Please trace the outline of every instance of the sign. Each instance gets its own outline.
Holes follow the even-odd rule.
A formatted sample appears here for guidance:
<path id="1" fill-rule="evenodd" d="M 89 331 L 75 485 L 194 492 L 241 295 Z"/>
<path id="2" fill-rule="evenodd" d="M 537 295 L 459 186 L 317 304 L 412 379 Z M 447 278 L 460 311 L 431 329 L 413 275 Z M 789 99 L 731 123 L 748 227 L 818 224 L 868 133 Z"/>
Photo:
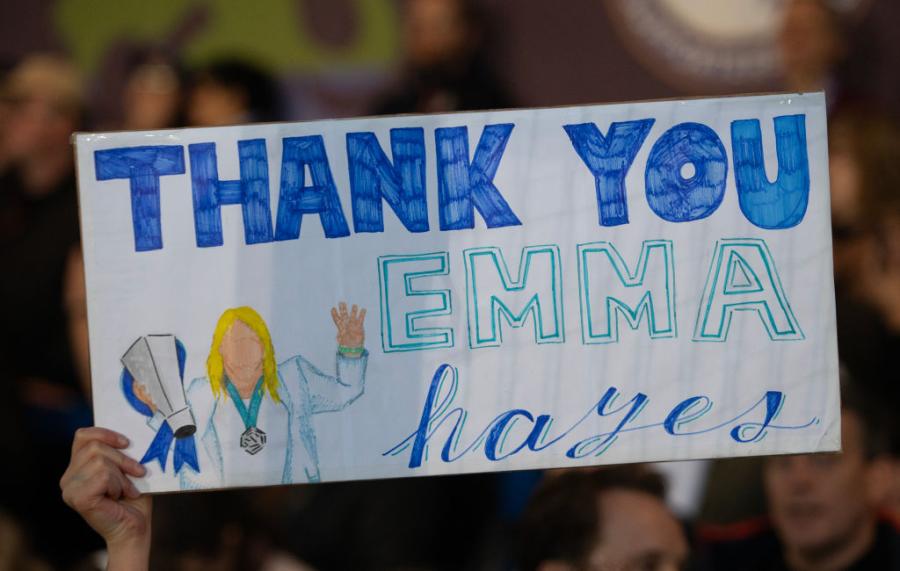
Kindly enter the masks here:
<path id="1" fill-rule="evenodd" d="M 822 93 L 382 118 L 76 136 L 96 423 L 128 435 L 131 453 L 149 468 L 139 485 L 150 492 L 664 460 L 839 450 L 839 411 L 824 102 Z"/>

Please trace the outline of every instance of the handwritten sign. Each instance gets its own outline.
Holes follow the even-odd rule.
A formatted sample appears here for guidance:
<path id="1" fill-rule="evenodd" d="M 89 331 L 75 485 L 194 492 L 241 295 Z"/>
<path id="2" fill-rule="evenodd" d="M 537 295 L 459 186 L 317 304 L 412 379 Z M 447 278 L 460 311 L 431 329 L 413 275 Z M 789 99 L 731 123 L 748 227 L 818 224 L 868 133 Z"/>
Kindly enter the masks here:
<path id="1" fill-rule="evenodd" d="M 144 490 L 160 491 L 664 460 L 838 450 L 839 438 L 836 340 L 830 239 L 824 96 L 820 93 L 194 129 L 78 135 L 77 145 L 96 423 L 129 435 L 132 455 L 148 467 Z"/>

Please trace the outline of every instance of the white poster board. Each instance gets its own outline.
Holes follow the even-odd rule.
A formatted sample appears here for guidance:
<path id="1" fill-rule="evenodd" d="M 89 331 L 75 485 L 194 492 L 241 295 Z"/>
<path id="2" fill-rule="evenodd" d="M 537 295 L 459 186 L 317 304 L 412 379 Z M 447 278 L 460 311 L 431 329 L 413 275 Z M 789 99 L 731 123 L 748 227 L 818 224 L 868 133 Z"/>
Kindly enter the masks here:
<path id="1" fill-rule="evenodd" d="M 77 154 L 87 283 L 95 422 L 130 437 L 130 453 L 150 470 L 138 485 L 151 492 L 191 489 L 838 450 L 840 431 L 824 97 L 820 93 L 190 129 L 77 135 Z"/>

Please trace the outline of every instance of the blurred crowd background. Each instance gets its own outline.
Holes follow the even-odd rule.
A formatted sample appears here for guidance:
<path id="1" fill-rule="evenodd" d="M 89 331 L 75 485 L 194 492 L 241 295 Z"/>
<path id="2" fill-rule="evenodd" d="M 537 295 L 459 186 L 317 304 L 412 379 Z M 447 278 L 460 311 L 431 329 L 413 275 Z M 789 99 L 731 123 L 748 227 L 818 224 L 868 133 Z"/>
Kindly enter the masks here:
<path id="1" fill-rule="evenodd" d="M 527 472 L 302 486 L 157 497 L 155 505 L 153 566 L 160 569 L 558 570 L 610 568 L 602 562 L 632 556 L 633 569 L 846 569 L 900 569 L 896 522 L 900 512 L 900 462 L 898 452 L 900 294 L 900 50 L 895 47 L 900 5 L 894 0 L 279 0 L 260 2 L 166 0 L 37 0 L 0 4 L 0 383 L 0 569 L 93 569 L 102 564 L 101 540 L 60 500 L 58 481 L 67 463 L 73 431 L 92 422 L 85 314 L 71 133 L 81 130 L 149 129 L 384 114 L 560 105 L 771 91 L 827 91 L 834 254 L 844 413 L 844 454 L 664 464 L 546 474 Z M 609 555 L 609 545 L 644 552 Z"/>

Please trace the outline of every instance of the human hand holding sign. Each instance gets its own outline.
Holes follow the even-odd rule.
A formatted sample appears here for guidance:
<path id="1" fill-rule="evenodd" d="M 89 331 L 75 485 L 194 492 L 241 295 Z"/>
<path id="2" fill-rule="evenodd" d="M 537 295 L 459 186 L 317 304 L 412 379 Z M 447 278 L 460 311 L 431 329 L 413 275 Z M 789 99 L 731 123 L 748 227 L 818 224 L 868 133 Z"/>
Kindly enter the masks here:
<path id="1" fill-rule="evenodd" d="M 346 302 L 340 302 L 337 308 L 331 308 L 331 316 L 337 328 L 337 340 L 340 353 L 344 356 L 352 358 L 358 358 L 363 354 L 365 334 L 364 330 L 365 308 L 360 309 L 354 303 L 348 313 Z"/>
<path id="2" fill-rule="evenodd" d="M 149 496 L 142 496 L 128 476 L 141 477 L 147 472 L 143 466 L 120 451 L 129 445 L 127 438 L 115 432 L 99 427 L 78 429 L 74 439 L 70 463 L 60 482 L 64 501 L 81 515 L 89 525 L 103 537 L 107 544 L 109 555 L 109 569 L 145 569 L 149 558 L 152 503 Z"/>

